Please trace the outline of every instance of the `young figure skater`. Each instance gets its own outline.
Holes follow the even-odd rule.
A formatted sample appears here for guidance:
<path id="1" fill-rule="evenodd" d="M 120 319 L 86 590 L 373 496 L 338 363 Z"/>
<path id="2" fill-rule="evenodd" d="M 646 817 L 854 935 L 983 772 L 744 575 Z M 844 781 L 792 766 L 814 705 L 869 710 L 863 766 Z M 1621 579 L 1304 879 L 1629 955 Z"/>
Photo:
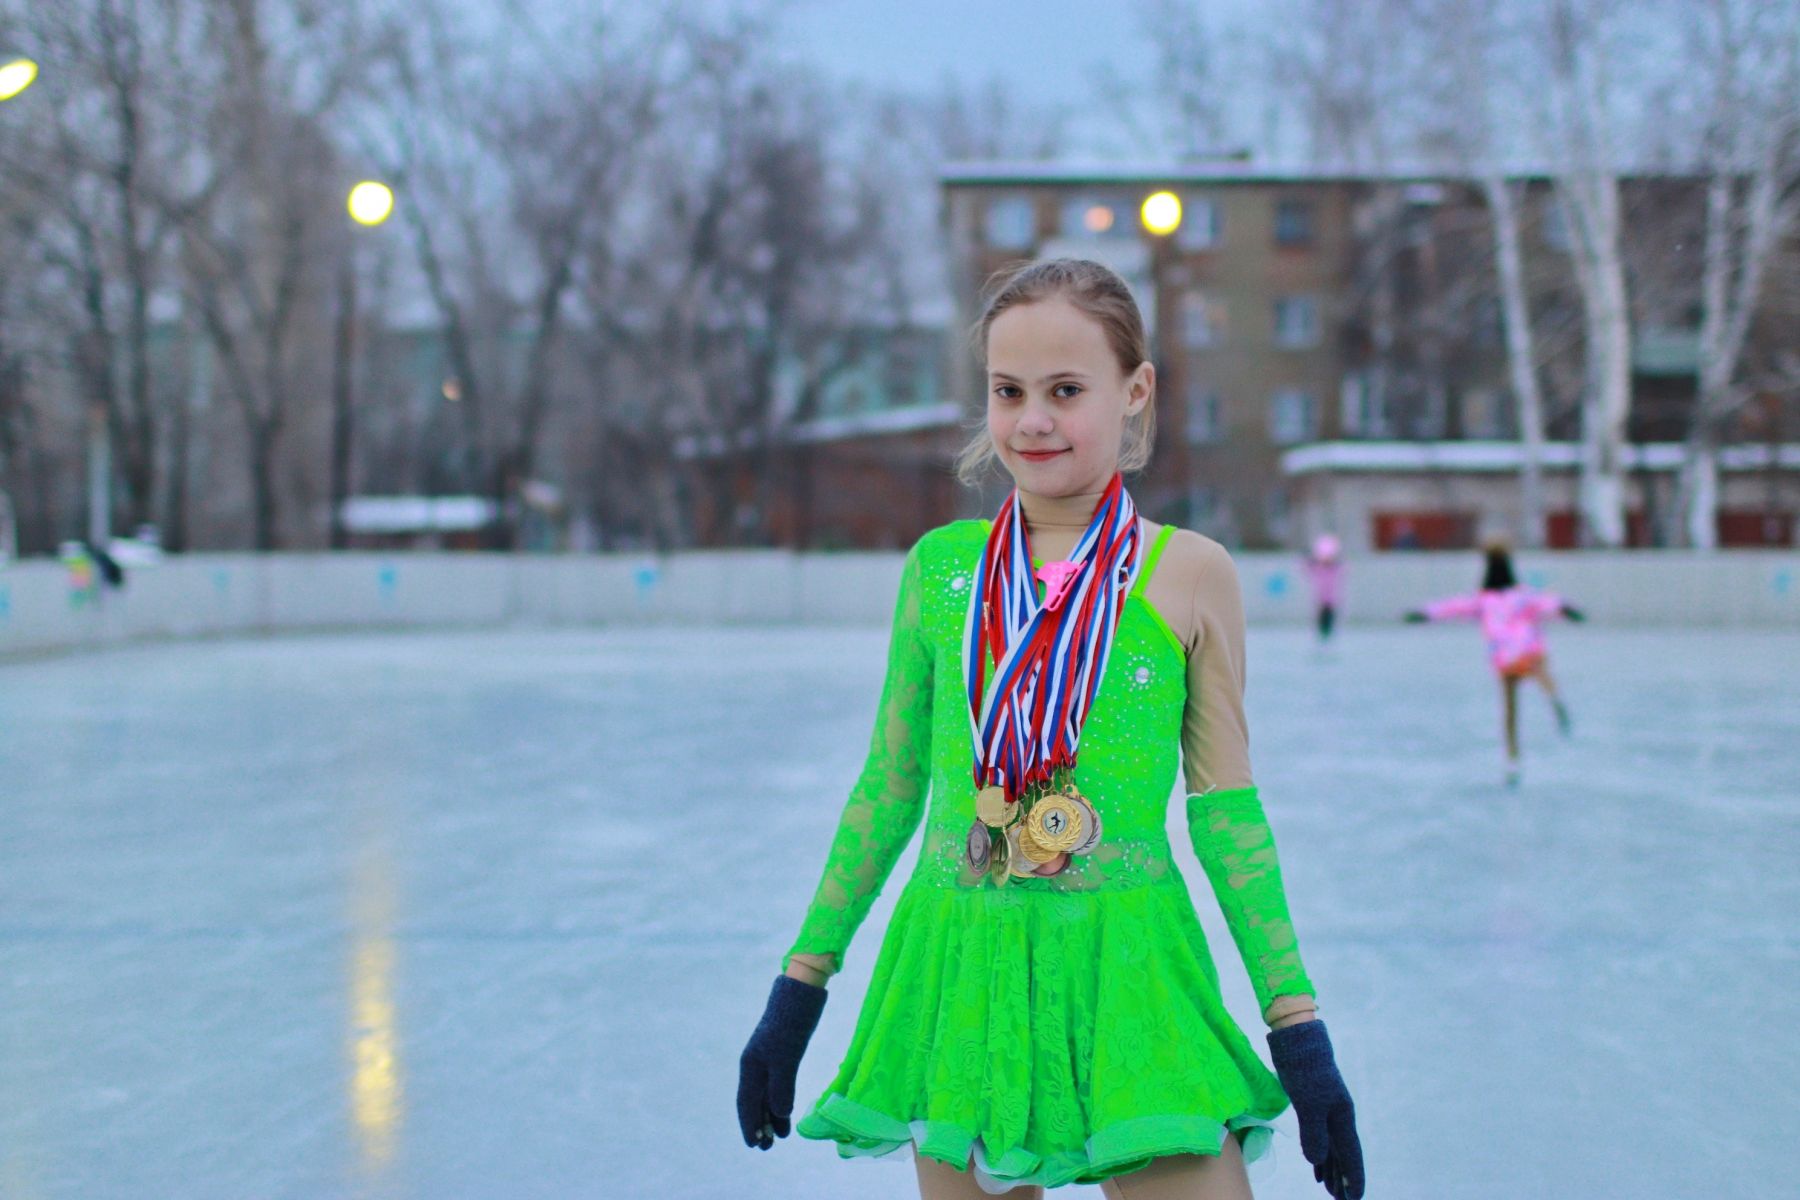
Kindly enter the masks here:
<path id="1" fill-rule="evenodd" d="M 1243 1200 L 1251 1195 L 1244 1164 L 1267 1149 L 1273 1119 L 1292 1103 L 1313 1175 L 1339 1200 L 1362 1196 L 1365 1176 L 1353 1112 L 1289 919 L 1276 849 L 1251 773 L 1243 706 L 1245 629 L 1234 563 L 1216 541 L 1140 518 L 1120 475 L 1149 461 L 1155 379 L 1138 310 L 1123 280 L 1101 264 L 1064 258 L 1024 266 L 998 284 L 974 332 L 987 369 L 986 429 L 963 453 L 965 479 L 997 459 L 1016 484 L 993 519 L 958 521 L 926 533 L 907 555 L 895 611 L 887 673 L 866 764 L 845 806 L 818 889 L 741 1059 L 738 1112 L 745 1143 L 766 1149 L 790 1131 L 797 1067 L 852 938 L 922 818 L 924 844 L 880 946 L 869 989 L 841 1068 L 796 1126 L 802 1137 L 834 1141 L 843 1157 L 911 1153 L 923 1198 L 1041 1197 L 1042 1188 L 1096 1181 L 1111 1200 Z M 1231 930 L 1266 1020 L 1273 1075 L 1221 1002 L 1216 969 L 1165 833 L 1166 806 L 1179 773 L 1185 785 L 1187 830 Z"/>
<path id="2" fill-rule="evenodd" d="M 1571 732 L 1571 717 L 1548 671 L 1546 642 L 1540 626 L 1557 614 L 1579 623 L 1585 616 L 1558 596 L 1526 588 L 1517 582 L 1507 547 L 1495 541 L 1485 548 L 1486 566 L 1479 592 L 1441 599 L 1404 615 L 1408 621 L 1479 620 L 1486 643 L 1490 664 L 1499 679 L 1502 691 L 1506 758 L 1505 777 L 1507 784 L 1516 786 L 1520 776 L 1517 707 L 1518 684 L 1527 679 L 1537 682 L 1551 702 L 1560 731 L 1566 736 Z"/>
<path id="3" fill-rule="evenodd" d="M 1332 635 L 1337 611 L 1342 602 L 1344 565 L 1341 560 L 1339 539 L 1327 532 L 1315 539 L 1312 550 L 1305 562 L 1306 573 L 1313 597 L 1316 627 L 1320 644 L 1326 644 Z"/>

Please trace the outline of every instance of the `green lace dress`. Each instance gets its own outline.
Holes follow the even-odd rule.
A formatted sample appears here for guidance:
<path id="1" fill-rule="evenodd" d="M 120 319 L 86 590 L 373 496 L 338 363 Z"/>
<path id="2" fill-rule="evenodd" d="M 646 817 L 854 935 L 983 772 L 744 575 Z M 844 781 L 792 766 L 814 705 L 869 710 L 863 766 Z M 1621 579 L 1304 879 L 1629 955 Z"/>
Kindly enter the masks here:
<path id="1" fill-rule="evenodd" d="M 1121 617 L 1108 667 L 1082 733 L 1075 781 L 1102 815 L 1103 843 L 1052 878 L 1015 878 L 1003 889 L 984 882 L 963 863 L 973 815 L 972 746 L 961 661 L 968 588 L 987 535 L 987 521 L 960 521 L 927 533 L 907 556 L 897 604 L 886 679 L 867 762 L 846 805 L 816 894 L 789 954 L 829 955 L 841 967 L 844 952 L 923 816 L 926 830 L 916 868 L 897 901 L 850 1044 L 834 1080 L 796 1126 L 802 1137 L 836 1141 L 843 1157 L 887 1155 L 909 1147 L 1001 1185 L 1093 1182 L 1142 1167 L 1159 1154 L 1219 1152 L 1229 1131 L 1250 1160 L 1263 1154 L 1288 1097 L 1220 1000 L 1217 974 L 1183 877 L 1172 860 L 1164 822 L 1177 783 L 1188 687 L 1183 645 L 1142 594 L 1169 530 L 1156 540 Z M 1288 918 L 1272 838 L 1254 787 L 1187 797 L 1188 827 L 1263 1007 L 1277 995 L 1311 993 Z"/>

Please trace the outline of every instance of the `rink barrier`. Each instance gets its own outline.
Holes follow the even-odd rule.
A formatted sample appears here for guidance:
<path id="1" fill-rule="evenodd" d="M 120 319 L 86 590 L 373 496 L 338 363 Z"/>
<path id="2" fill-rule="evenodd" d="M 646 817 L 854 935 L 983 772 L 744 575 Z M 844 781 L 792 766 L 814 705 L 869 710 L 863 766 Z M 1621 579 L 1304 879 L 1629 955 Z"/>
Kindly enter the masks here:
<path id="1" fill-rule="evenodd" d="M 58 562 L 23 561 L 0 567 L 0 658 L 163 639 L 362 629 L 580 625 L 779 624 L 884 625 L 890 617 L 902 561 L 900 553 L 745 551 L 696 551 L 658 557 L 635 554 L 576 555 L 392 554 L 375 552 L 185 555 L 129 570 L 123 590 L 74 586 L 79 578 Z M 1660 552 L 1582 552 L 1521 554 L 1517 567 L 1524 582 L 1561 592 L 1603 626 L 1800 630 L 1800 553 L 1782 551 Z M 1470 590 L 1479 582 L 1480 559 L 1470 552 L 1374 554 L 1348 561 L 1343 619 L 1349 623 L 1388 622 L 1433 597 Z M 1293 555 L 1246 552 L 1235 555 L 1251 625 L 1301 623 L 1311 619 L 1304 574 Z"/>

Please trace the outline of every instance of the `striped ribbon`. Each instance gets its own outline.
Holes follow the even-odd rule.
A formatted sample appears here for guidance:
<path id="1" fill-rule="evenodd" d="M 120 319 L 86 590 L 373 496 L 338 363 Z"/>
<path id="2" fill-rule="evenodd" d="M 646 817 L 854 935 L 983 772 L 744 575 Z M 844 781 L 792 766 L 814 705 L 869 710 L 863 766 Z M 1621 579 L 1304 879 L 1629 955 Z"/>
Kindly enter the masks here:
<path id="1" fill-rule="evenodd" d="M 1000 508 L 979 563 L 965 623 L 964 670 L 974 746 L 974 782 L 977 789 L 999 784 L 1014 800 L 1035 784 L 1050 781 L 1055 771 L 1074 766 L 1081 730 L 1103 677 L 1114 634 L 1142 557 L 1136 507 L 1116 473 L 1099 501 L 1089 525 L 1069 557 L 1077 568 L 1059 604 L 1052 608 L 1038 597 L 1021 503 L 1016 489 Z M 988 686 L 990 657 L 994 664 L 991 690 Z"/>

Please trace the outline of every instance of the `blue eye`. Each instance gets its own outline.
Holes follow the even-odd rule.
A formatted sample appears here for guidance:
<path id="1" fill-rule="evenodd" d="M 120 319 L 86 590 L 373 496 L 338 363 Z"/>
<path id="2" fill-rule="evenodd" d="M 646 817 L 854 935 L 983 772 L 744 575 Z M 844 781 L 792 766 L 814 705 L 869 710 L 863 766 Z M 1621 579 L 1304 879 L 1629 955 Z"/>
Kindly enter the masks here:
<path id="1" fill-rule="evenodd" d="M 1058 386 L 1053 393 L 1061 398 L 1071 398 L 1082 390 L 1079 384 L 1067 383 Z"/>

